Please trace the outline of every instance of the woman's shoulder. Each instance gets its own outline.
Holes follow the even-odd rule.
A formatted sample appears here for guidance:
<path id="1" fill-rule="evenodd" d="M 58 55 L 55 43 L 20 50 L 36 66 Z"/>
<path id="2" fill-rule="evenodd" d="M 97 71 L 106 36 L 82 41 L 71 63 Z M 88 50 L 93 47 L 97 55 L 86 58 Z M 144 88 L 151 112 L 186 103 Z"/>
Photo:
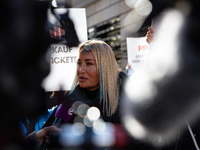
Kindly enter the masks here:
<path id="1" fill-rule="evenodd" d="M 126 83 L 126 82 L 128 79 L 129 78 L 126 73 L 125 73 L 121 71 L 120 73 L 119 71 L 119 88 L 121 89 L 119 89 L 121 93 L 122 89 L 124 89 L 124 87 Z"/>
<path id="2" fill-rule="evenodd" d="M 119 73 L 119 78 L 124 81 L 125 80 L 129 79 L 128 78 L 127 74 L 121 71 Z"/>

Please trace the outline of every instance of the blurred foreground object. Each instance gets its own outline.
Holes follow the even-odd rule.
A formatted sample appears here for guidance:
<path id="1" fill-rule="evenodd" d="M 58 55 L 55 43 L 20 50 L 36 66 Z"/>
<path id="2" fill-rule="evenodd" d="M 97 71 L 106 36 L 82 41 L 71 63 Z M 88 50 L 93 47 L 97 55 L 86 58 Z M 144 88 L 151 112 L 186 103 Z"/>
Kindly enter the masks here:
<path id="1" fill-rule="evenodd" d="M 126 91 L 124 94 L 124 102 L 121 111 L 122 113 L 123 123 L 128 132 L 135 138 L 146 141 L 158 147 L 167 145 L 175 141 L 175 139 L 178 135 L 179 131 L 185 131 L 187 128 L 187 120 L 191 126 L 193 125 L 199 120 L 200 110 L 200 52 L 199 48 L 200 40 L 199 33 L 200 35 L 200 19 L 199 21 L 200 11 L 198 7 L 200 5 L 200 1 L 162 1 L 152 1 L 154 8 L 161 7 L 152 12 L 153 21 L 154 39 L 150 46 L 150 52 L 147 65 L 132 76 L 130 81 L 126 85 Z"/>
<path id="2" fill-rule="evenodd" d="M 1 101 L 0 110 L 1 114 L 0 133 L 0 149 L 23 149 L 27 149 L 26 145 L 21 145 L 22 137 L 18 124 L 20 117 L 28 116 L 30 120 L 33 118 L 37 118 L 40 114 L 46 110 L 45 97 L 45 92 L 41 87 L 42 80 L 47 76 L 50 70 L 49 58 L 46 58 L 46 52 L 50 45 L 55 39 L 51 38 L 49 32 L 49 25 L 47 19 L 47 10 L 49 7 L 50 1 L 31 0 L 27 1 L 18 1 L 4 0 L 1 1 L 2 9 L 0 10 L 1 14 L 0 35 L 0 91 Z M 77 40 L 71 39 L 71 37 L 77 37 L 75 32 L 73 27 L 73 22 L 68 18 L 60 20 L 64 25 L 64 29 L 68 31 L 65 35 L 69 45 L 77 45 Z M 33 146 L 28 146 L 28 149 L 33 149 Z M 67 27 L 73 28 L 72 31 Z"/>
<path id="3" fill-rule="evenodd" d="M 44 91 L 40 85 L 42 80 L 49 72 L 49 67 L 48 63 L 45 58 L 45 54 L 51 40 L 50 41 L 49 31 L 47 27 L 46 16 L 46 12 L 48 5 L 42 2 L 37 2 L 34 0 L 24 1 L 20 1 L 2 0 L 1 3 L 1 19 L 0 30 L 1 34 L 0 39 L 0 91 L 1 101 L 0 110 L 1 114 L 0 121 L 1 119 L 0 128 L 0 149 L 12 147 L 16 143 L 21 140 L 21 134 L 19 130 L 18 125 L 19 118 L 25 114 L 32 117 L 37 115 L 43 111 L 44 107 Z"/>
<path id="4" fill-rule="evenodd" d="M 94 126 L 95 127 L 88 127 L 81 123 L 67 124 L 62 126 L 62 131 L 60 134 L 54 133 L 50 134 L 50 140 L 52 144 L 55 147 L 59 148 L 76 149 L 80 148 L 83 149 L 97 149 L 95 148 L 102 149 L 109 148 L 113 149 L 128 148 L 130 144 L 130 140 L 127 134 L 123 128 L 123 127 L 118 124 L 114 124 L 108 123 L 102 121 L 98 121 Z"/>

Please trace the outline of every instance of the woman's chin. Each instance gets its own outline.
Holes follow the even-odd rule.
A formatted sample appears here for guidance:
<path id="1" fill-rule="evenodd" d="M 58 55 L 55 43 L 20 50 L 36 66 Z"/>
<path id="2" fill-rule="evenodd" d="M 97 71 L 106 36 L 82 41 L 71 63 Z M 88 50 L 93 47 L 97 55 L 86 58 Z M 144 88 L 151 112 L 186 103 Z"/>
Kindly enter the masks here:
<path id="1" fill-rule="evenodd" d="M 87 88 L 89 87 L 83 84 L 79 84 L 80 87 L 83 88 Z"/>

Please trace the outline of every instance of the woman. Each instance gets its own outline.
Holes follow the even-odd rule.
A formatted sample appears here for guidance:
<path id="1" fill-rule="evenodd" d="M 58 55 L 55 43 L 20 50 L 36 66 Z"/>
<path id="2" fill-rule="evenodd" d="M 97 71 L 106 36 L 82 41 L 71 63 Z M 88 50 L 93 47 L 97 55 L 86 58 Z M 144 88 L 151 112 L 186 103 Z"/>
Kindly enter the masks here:
<path id="1" fill-rule="evenodd" d="M 98 40 L 91 40 L 81 44 L 79 48 L 79 58 L 77 62 L 77 74 L 72 89 L 70 93 L 66 98 L 72 102 L 81 101 L 90 106 L 94 106 L 98 108 L 104 121 L 115 123 L 120 123 L 119 109 L 120 101 L 120 95 L 122 88 L 122 82 L 123 84 L 128 76 L 124 73 L 118 71 L 118 68 L 114 53 L 113 52 L 109 45 L 102 41 Z"/>

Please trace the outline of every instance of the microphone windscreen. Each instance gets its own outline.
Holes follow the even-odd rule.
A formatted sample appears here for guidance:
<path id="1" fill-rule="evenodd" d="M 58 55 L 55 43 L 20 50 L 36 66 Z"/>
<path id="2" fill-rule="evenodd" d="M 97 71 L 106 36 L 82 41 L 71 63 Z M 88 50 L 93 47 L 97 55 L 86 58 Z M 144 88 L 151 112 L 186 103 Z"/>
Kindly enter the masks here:
<path id="1" fill-rule="evenodd" d="M 65 101 L 63 101 L 58 107 L 55 114 L 55 118 L 58 117 L 62 118 L 65 122 L 68 122 L 69 121 L 73 114 L 73 110 L 70 104 Z"/>

